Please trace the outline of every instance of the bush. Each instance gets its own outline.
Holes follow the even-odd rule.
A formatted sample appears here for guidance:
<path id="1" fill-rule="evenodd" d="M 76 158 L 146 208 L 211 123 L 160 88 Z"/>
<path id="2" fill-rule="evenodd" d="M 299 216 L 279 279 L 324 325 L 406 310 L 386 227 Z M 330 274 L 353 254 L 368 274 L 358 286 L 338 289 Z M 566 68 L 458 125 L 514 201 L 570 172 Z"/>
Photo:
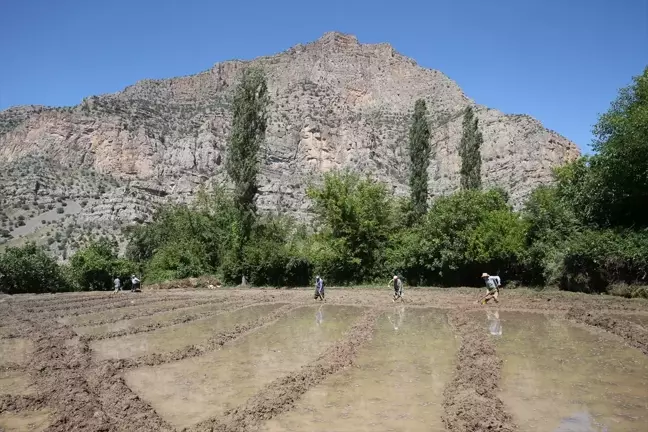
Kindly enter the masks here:
<path id="1" fill-rule="evenodd" d="M 59 214 L 63 214 L 64 212 L 64 211 L 63 207 L 58 207 L 56 210 L 57 213 Z"/>
<path id="2" fill-rule="evenodd" d="M 8 248 L 4 254 L 0 255 L 0 291 L 11 294 L 26 293 L 57 292 L 70 290 L 72 286 L 67 280 L 55 260 L 46 254 L 44 250 L 31 242 L 22 247 L 14 248 Z"/>
<path id="3" fill-rule="evenodd" d="M 118 259 L 116 252 L 116 244 L 103 239 L 91 243 L 85 248 L 78 251 L 70 260 L 70 271 L 73 276 L 74 282 L 83 290 L 108 290 L 112 288 L 112 282 L 117 275 L 123 279 L 128 278 L 134 272 L 136 268 L 135 264 L 127 260 Z"/>

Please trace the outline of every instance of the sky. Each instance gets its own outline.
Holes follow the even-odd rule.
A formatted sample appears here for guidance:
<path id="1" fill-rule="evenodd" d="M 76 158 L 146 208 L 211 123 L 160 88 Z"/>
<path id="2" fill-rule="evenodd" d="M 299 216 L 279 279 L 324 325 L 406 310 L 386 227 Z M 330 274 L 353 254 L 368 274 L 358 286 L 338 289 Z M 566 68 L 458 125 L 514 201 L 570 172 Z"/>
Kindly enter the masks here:
<path id="1" fill-rule="evenodd" d="M 592 126 L 617 95 L 618 89 L 625 86 L 648 65 L 648 0 L 420 0 L 379 1 L 349 0 L 308 1 L 128 0 L 92 1 L 84 0 L 0 0 L 0 111 L 14 105 L 32 104 L 62 106 L 76 105 L 86 96 L 115 92 L 142 79 L 171 77 L 198 73 L 223 60 L 248 59 L 280 52 L 294 45 L 314 41 L 330 30 L 356 35 L 361 43 L 389 42 L 397 51 L 416 60 L 420 66 L 439 70 L 458 83 L 468 97 L 479 103 L 511 114 L 528 114 L 577 143 L 583 152 L 589 152 Z"/>

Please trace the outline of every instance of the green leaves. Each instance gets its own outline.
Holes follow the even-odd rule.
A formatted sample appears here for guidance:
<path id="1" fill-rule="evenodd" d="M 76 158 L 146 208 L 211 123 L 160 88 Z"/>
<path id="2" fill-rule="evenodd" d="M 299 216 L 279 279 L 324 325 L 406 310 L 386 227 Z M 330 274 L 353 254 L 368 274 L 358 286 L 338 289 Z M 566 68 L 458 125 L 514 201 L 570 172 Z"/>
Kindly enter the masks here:
<path id="1" fill-rule="evenodd" d="M 70 291 L 71 286 L 65 277 L 62 269 L 53 258 L 47 255 L 44 249 L 28 242 L 25 246 L 15 248 L 9 247 L 0 257 L 0 292 L 11 294 Z"/>
<path id="2" fill-rule="evenodd" d="M 411 168 L 409 182 L 413 216 L 416 221 L 427 212 L 428 184 L 428 176 L 427 172 L 431 150 L 430 145 L 430 132 L 427 120 L 427 108 L 424 100 L 420 99 L 416 101 L 412 122 L 409 133 L 409 148 Z"/>
<path id="3" fill-rule="evenodd" d="M 329 278 L 338 281 L 365 281 L 377 276 L 384 249 L 393 226 L 394 208 L 385 185 L 370 179 L 362 179 L 358 176 L 349 172 L 335 173 L 325 173 L 323 186 L 308 189 L 307 194 L 314 202 L 314 210 L 322 227 L 321 239 L 334 251 L 335 259 L 327 263 Z"/>
<path id="4" fill-rule="evenodd" d="M 462 190 L 481 189 L 481 146 L 483 142 L 483 138 L 478 126 L 478 120 L 475 115 L 472 107 L 468 106 L 465 112 L 463 122 L 463 131 L 459 149 L 459 154 L 461 158 L 461 168 L 460 172 L 461 178 L 461 186 Z"/>

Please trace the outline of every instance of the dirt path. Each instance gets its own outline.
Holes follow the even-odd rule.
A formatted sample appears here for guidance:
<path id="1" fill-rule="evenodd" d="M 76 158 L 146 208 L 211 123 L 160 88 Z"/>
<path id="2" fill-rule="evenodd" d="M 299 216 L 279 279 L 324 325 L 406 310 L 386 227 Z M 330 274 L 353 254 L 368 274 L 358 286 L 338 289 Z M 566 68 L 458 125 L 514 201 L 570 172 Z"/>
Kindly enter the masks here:
<path id="1" fill-rule="evenodd" d="M 248 334 L 273 323 L 297 307 L 313 304 L 310 290 L 249 290 L 145 292 L 132 299 L 102 294 L 54 295 L 43 299 L 19 296 L 4 298 L 0 306 L 0 344 L 15 338 L 28 339 L 34 348 L 23 364 L 5 363 L 0 370 L 25 372 L 38 389 L 38 393 L 26 395 L 0 394 L 0 412 L 22 413 L 47 408 L 54 412 L 48 431 L 171 431 L 175 429 L 127 386 L 122 376 L 124 369 L 148 365 L 152 366 L 198 356 L 236 341 Z M 448 310 L 450 326 L 461 339 L 457 359 L 455 375 L 444 391 L 444 423 L 448 431 L 513 431 L 517 429 L 506 407 L 497 396 L 500 376 L 501 360 L 482 326 L 466 312 L 485 309 L 474 303 L 479 291 L 469 289 L 449 290 L 408 290 L 406 297 L 408 307 L 434 307 Z M 264 421 L 292 408 L 302 395 L 325 379 L 352 364 L 359 348 L 372 337 L 375 321 L 385 306 L 392 306 L 389 291 L 328 289 L 327 304 L 365 306 L 367 310 L 341 340 L 323 353 L 318 360 L 270 383 L 239 407 L 195 426 L 193 430 L 243 431 L 254 430 Z M 563 316 L 584 326 L 613 333 L 648 356 L 648 329 L 640 324 L 622 319 L 624 314 L 648 314 L 648 301 L 641 301 L 553 292 L 507 291 L 502 297 L 499 310 L 530 311 Z M 188 346 L 170 353 L 148 355 L 132 359 L 99 361 L 93 357 L 88 341 L 150 331 L 166 326 L 191 321 L 258 303 L 287 303 L 276 310 L 243 323 L 230 330 L 213 334 L 205 344 Z M 194 312 L 162 322 L 88 337 L 78 337 L 70 325 L 62 323 L 58 319 L 90 313 L 136 306 L 119 315 L 120 320 L 211 303 L 222 305 L 218 310 Z M 91 325 L 113 323 L 115 318 L 102 318 Z"/>

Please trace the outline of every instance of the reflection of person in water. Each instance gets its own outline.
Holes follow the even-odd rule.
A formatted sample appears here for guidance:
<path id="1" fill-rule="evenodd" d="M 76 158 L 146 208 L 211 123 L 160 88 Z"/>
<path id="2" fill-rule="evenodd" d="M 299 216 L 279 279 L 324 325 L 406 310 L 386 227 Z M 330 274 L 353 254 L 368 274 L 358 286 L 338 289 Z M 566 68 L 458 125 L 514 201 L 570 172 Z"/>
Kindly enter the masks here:
<path id="1" fill-rule="evenodd" d="M 318 310 L 316 314 L 316 322 L 318 326 L 322 324 L 323 320 L 322 307 L 322 305 L 321 305 Z"/>
<path id="2" fill-rule="evenodd" d="M 393 320 L 391 316 L 387 316 L 394 329 L 396 332 L 402 326 L 404 318 L 405 306 L 401 306 L 397 308 L 394 308 L 394 318 Z"/>
<path id="3" fill-rule="evenodd" d="M 489 322 L 489 330 L 491 335 L 498 336 L 502 336 L 502 326 L 500 320 L 498 311 L 494 311 L 487 310 L 487 318 Z"/>
<path id="4" fill-rule="evenodd" d="M 552 432 L 608 432 L 608 428 L 605 426 L 600 424 L 587 412 L 579 412 L 562 419 L 560 425 Z"/>

